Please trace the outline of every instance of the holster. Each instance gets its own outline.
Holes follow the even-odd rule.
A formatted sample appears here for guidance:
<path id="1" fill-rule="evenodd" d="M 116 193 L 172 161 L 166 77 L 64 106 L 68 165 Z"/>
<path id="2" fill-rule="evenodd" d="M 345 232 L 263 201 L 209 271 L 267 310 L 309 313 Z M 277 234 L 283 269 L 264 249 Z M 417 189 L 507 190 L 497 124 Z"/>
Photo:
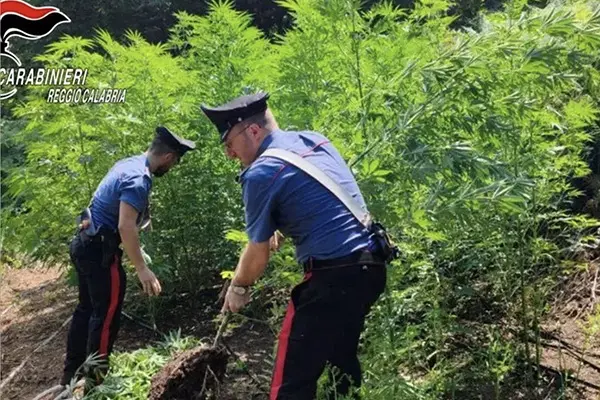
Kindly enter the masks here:
<path id="1" fill-rule="evenodd" d="M 371 225 L 371 231 L 374 233 L 379 245 L 379 249 L 381 252 L 383 257 L 388 264 L 392 261 L 400 257 L 400 252 L 398 248 L 392 241 L 387 232 L 385 228 L 382 224 L 374 221 Z"/>

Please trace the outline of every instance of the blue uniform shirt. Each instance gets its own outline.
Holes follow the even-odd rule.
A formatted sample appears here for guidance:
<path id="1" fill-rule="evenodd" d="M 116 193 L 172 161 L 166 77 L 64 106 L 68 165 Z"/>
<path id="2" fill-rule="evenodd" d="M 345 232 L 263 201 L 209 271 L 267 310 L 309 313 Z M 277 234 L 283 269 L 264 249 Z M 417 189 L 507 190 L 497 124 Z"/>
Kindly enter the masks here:
<path id="1" fill-rule="evenodd" d="M 102 226 L 111 229 L 116 230 L 118 226 L 119 208 L 121 200 L 128 203 L 138 211 L 141 215 L 147 206 L 152 183 L 152 176 L 149 170 L 149 164 L 146 155 L 142 154 L 124 159 L 117 162 L 106 175 L 99 185 L 93 197 L 91 208 L 93 222 L 98 229 Z"/>
<path id="2" fill-rule="evenodd" d="M 301 264 L 310 257 L 317 259 L 327 259 L 345 256 L 355 251 L 362 250 L 371 245 L 372 235 L 334 195 L 317 181 L 296 167 L 273 157 L 260 157 L 260 154 L 269 148 L 278 148 L 287 150 L 303 156 L 337 182 L 362 206 L 366 209 L 365 203 L 358 186 L 350 170 L 336 149 L 323 135 L 312 132 L 297 132 L 276 130 L 266 137 L 259 148 L 259 158 L 240 175 L 246 216 L 246 230 L 251 242 L 266 242 L 277 229 L 292 239 L 296 247 L 296 257 Z"/>

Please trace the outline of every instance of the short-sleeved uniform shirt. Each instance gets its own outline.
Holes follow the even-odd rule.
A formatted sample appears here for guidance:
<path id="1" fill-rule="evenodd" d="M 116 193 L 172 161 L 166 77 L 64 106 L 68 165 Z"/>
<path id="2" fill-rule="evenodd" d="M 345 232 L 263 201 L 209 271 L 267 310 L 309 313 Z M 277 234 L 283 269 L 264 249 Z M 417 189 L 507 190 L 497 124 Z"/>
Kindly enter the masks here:
<path id="1" fill-rule="evenodd" d="M 91 208 L 93 222 L 98 229 L 102 226 L 116 231 L 118 225 L 120 201 L 124 201 L 137 210 L 140 214 L 139 219 L 146 209 L 152 185 L 152 176 L 149 170 L 149 165 L 146 154 L 126 158 L 117 162 L 106 175 L 99 185 L 93 197 Z"/>
<path id="2" fill-rule="evenodd" d="M 275 230 L 280 230 L 286 237 L 291 237 L 296 247 L 296 255 L 298 262 L 303 263 L 311 257 L 319 260 L 343 257 L 355 251 L 370 249 L 374 246 L 373 236 L 353 215 L 339 199 L 312 177 L 296 167 L 276 158 L 260 156 L 267 148 L 278 148 L 290 151 L 300 155 L 323 171 L 339 184 L 366 210 L 366 206 L 356 181 L 346 163 L 336 149 L 325 136 L 315 132 L 300 132 L 276 130 L 266 136 L 259 150 L 259 156 L 252 164 L 242 172 L 239 178 L 242 185 L 247 234 L 252 242 L 265 242 L 273 235 Z"/>

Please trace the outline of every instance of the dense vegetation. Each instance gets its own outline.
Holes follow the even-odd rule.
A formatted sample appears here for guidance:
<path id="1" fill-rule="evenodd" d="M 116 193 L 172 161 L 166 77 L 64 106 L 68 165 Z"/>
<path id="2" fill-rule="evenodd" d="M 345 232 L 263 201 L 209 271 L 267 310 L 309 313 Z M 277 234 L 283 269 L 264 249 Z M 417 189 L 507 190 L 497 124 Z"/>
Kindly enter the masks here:
<path id="1" fill-rule="evenodd" d="M 153 232 L 144 236 L 144 244 L 167 291 L 163 300 L 152 302 L 152 318 L 159 319 L 166 299 L 176 292 L 196 292 L 232 269 L 243 240 L 243 213 L 235 166 L 225 159 L 214 129 L 199 110 L 200 103 L 217 104 L 242 93 L 262 89 L 272 93 L 271 106 L 282 128 L 318 130 L 331 138 L 351 165 L 372 212 L 389 227 L 402 249 L 403 259 L 390 267 L 388 288 L 367 325 L 362 351 L 367 399 L 418 398 L 477 398 L 484 392 L 501 399 L 515 379 L 532 388 L 539 377 L 539 324 L 559 277 L 576 270 L 585 257 L 585 247 L 596 238 L 598 221 L 566 211 L 577 192 L 570 183 L 590 173 L 586 159 L 592 139 L 597 138 L 600 89 L 600 8 L 591 1 L 566 1 L 535 9 L 518 0 L 508 3 L 502 12 L 481 13 L 467 29 L 450 29 L 456 18 L 446 15 L 450 4 L 444 0 L 422 0 L 410 12 L 382 2 L 363 12 L 355 0 L 292 0 L 279 2 L 293 17 L 293 28 L 271 40 L 251 23 L 252 18 L 223 3 L 214 3 L 205 17 L 180 12 L 167 42 L 155 45 L 132 31 L 120 42 L 104 31 L 93 37 L 65 36 L 35 60 L 50 67 L 66 65 L 89 69 L 88 86 L 128 88 L 126 104 L 72 106 L 46 103 L 45 90 L 30 90 L 23 101 L 9 103 L 18 127 L 11 146 L 21 146 L 25 158 L 11 166 L 2 210 L 4 256 L 26 253 L 45 260 L 64 260 L 76 212 L 87 204 L 99 180 L 116 159 L 144 151 L 157 124 L 164 124 L 196 142 L 201 150 L 190 154 L 173 172 L 155 182 L 152 198 Z M 280 316 L 285 298 L 278 289 L 291 287 L 300 275 L 289 247 L 274 257 L 251 312 L 269 312 L 275 326 Z"/>

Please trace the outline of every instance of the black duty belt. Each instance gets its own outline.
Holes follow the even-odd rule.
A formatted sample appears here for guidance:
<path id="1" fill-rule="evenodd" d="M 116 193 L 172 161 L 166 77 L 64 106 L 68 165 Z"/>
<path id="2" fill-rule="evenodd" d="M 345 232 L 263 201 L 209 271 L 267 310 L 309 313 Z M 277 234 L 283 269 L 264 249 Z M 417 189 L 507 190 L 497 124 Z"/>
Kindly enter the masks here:
<path id="1" fill-rule="evenodd" d="M 84 230 L 81 229 L 77 232 L 81 239 L 85 242 L 89 241 L 94 242 L 102 242 L 111 244 L 113 246 L 118 246 L 121 242 L 120 233 L 119 235 L 118 231 L 102 227 L 98 231 L 94 236 L 88 236 Z"/>
<path id="2" fill-rule="evenodd" d="M 324 269 L 329 269 L 354 266 L 359 265 L 370 265 L 385 266 L 385 262 L 381 256 L 367 251 L 357 251 L 345 256 L 333 259 L 319 260 L 311 258 L 302 264 L 305 273 L 313 270 Z"/>
<path id="3" fill-rule="evenodd" d="M 122 251 L 119 247 L 121 240 L 118 231 L 105 228 L 100 228 L 94 236 L 88 236 L 81 228 L 78 233 L 79 239 L 84 243 L 98 243 L 102 251 L 102 266 L 108 266 L 112 264 L 115 258 L 116 253 L 120 259 Z"/>

